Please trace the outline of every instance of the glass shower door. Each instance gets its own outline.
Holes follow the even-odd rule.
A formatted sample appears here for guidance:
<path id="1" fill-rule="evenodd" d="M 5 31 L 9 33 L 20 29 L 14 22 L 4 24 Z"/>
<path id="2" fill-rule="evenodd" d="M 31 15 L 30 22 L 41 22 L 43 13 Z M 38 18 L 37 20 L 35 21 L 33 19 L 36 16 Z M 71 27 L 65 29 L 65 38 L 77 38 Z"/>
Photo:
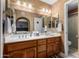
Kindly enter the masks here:
<path id="1" fill-rule="evenodd" d="M 69 53 L 73 53 L 77 51 L 78 49 L 78 38 L 76 37 L 78 34 L 78 14 L 73 14 L 75 15 L 69 16 L 68 21 L 68 39 L 71 43 L 69 46 Z"/>

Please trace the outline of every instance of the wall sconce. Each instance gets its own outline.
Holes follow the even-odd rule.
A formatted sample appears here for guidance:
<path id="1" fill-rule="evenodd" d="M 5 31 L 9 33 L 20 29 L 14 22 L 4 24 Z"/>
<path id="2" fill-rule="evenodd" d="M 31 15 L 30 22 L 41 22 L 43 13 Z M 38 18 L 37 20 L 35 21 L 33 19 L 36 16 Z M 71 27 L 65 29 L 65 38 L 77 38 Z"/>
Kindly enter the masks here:
<path id="1" fill-rule="evenodd" d="M 26 2 L 21 3 L 21 1 L 19 0 L 17 0 L 16 4 L 19 6 L 22 6 L 27 8 L 28 9 L 33 9 L 33 7 L 31 3 L 26 4 Z"/>

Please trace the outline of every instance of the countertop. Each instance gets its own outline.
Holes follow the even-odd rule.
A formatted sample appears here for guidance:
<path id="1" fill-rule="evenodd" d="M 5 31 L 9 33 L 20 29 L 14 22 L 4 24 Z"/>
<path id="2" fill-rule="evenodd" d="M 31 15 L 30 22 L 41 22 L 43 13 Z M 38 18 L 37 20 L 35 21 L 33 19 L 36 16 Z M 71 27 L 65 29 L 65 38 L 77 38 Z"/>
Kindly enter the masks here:
<path id="1" fill-rule="evenodd" d="M 17 35 L 9 35 L 5 37 L 5 43 L 15 43 L 15 42 L 29 41 L 29 40 L 38 40 L 38 39 L 43 39 L 44 38 L 58 37 L 62 35 L 60 33 L 57 33 L 52 35 L 40 35 L 40 36 L 31 36 L 31 37 L 27 37 L 27 38 L 24 35 L 21 34 L 22 36 L 21 37 L 19 37 Z M 23 37 L 22 36 L 23 36 Z"/>

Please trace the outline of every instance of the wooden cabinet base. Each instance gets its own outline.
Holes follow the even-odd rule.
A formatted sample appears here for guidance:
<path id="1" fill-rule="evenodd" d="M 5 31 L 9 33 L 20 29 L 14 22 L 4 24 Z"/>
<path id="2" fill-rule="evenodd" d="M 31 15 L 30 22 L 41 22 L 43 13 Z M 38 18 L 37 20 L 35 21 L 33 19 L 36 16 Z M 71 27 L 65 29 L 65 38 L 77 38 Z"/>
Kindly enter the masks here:
<path id="1" fill-rule="evenodd" d="M 62 37 L 52 37 L 54 38 L 50 38 L 46 39 L 48 38 L 44 39 L 36 40 L 23 42 L 13 43 L 5 44 L 4 47 L 4 58 L 7 58 L 5 57 L 10 58 L 46 58 L 52 56 L 61 52 L 61 50 L 62 44 L 60 43 L 62 43 L 61 38 Z"/>

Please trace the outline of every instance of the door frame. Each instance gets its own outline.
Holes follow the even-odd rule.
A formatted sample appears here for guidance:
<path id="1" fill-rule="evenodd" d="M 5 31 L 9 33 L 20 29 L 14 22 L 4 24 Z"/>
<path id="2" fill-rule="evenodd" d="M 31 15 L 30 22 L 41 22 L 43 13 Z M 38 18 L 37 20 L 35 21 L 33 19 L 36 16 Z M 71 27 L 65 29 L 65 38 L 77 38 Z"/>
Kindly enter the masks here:
<path id="1" fill-rule="evenodd" d="M 76 0 L 70 0 L 68 1 L 64 4 L 64 50 L 65 56 L 68 56 L 69 47 L 68 46 L 68 4 L 69 4 L 74 1 Z M 78 20 L 78 22 L 79 22 L 79 21 Z M 79 24 L 78 23 L 78 25 L 79 25 Z M 78 34 L 79 36 L 79 33 Z M 79 47 L 78 46 L 78 48 L 79 48 Z"/>
<path id="2" fill-rule="evenodd" d="M 6 6 L 6 0 L 0 0 L 0 16 L 1 14 L 0 19 L 0 35 L 1 33 L 0 38 L 0 49 L 1 47 L 0 54 L 0 58 L 3 58 L 3 51 L 4 47 L 2 46 L 4 46 L 4 42 L 3 33 L 3 19 L 5 19 L 5 17 L 3 13 L 4 13 Z"/>
<path id="3" fill-rule="evenodd" d="M 0 49 L 1 47 L 0 52 L 0 58 L 4 57 L 3 56 L 3 31 L 2 27 L 3 29 L 2 25 L 3 21 L 3 16 L 4 4 L 5 0 L 0 0 L 0 16 L 1 14 L 0 19 L 0 35 L 1 33 L 0 38 Z"/>
<path id="4" fill-rule="evenodd" d="M 78 54 L 79 52 L 79 27 L 78 28 Z M 79 21 L 79 0 L 78 1 L 78 23 Z M 78 25 L 79 26 L 79 22 Z"/>

